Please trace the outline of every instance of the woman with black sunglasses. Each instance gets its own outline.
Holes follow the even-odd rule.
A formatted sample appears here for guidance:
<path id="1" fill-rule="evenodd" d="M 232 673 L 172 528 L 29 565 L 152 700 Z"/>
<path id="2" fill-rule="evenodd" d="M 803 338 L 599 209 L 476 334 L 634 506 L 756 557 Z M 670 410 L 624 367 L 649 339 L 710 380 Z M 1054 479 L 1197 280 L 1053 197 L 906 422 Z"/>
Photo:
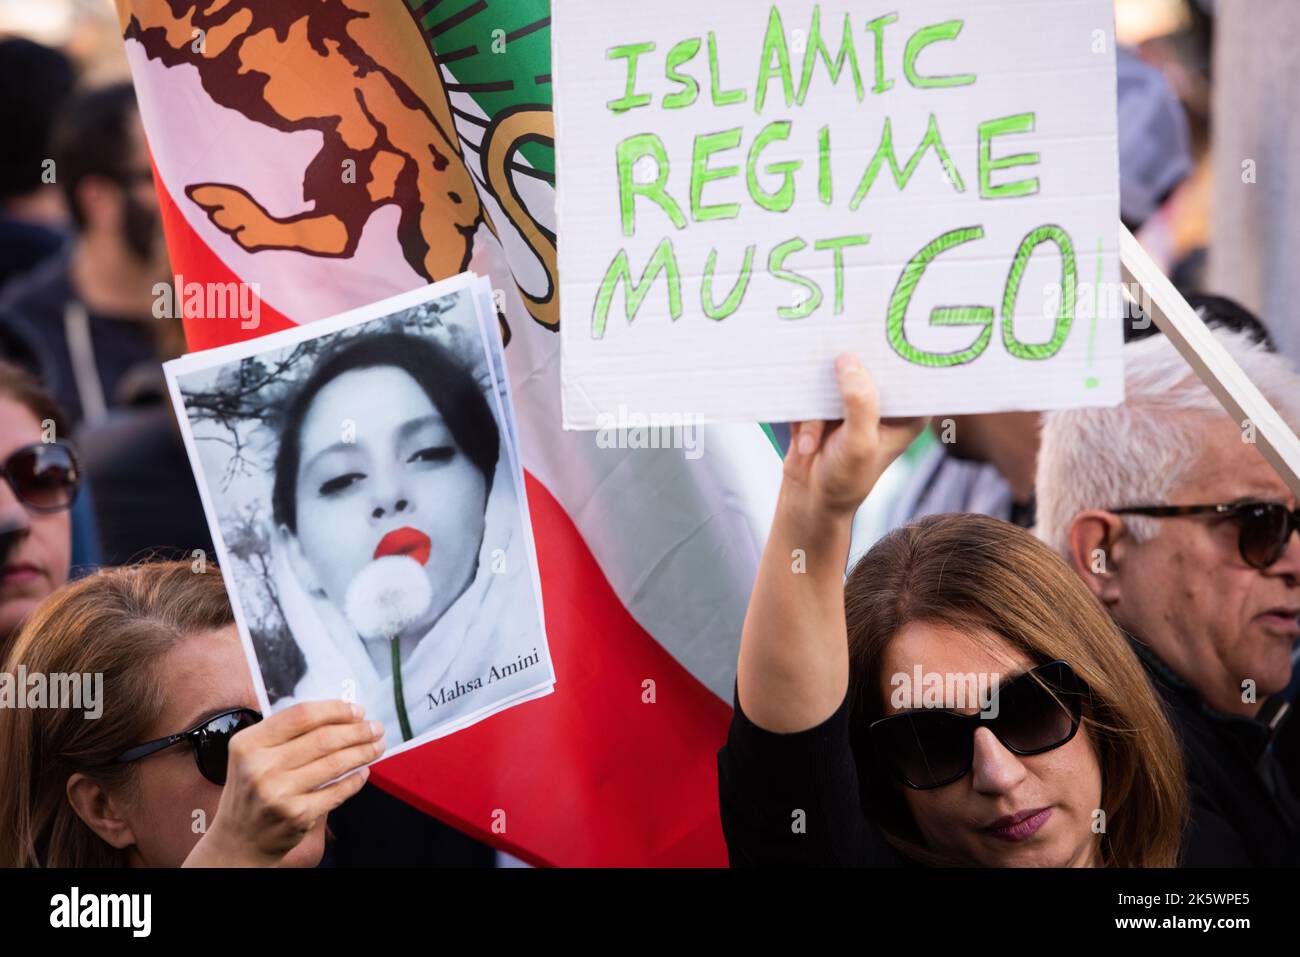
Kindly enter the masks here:
<path id="1" fill-rule="evenodd" d="M 65 419 L 51 398 L 25 370 L 0 361 L 0 660 L 20 625 L 44 598 L 68 580 L 72 553 L 70 511 L 80 486 L 80 476 L 72 450 L 63 439 Z"/>
<path id="2" fill-rule="evenodd" d="M 888 465 L 909 445 L 922 422 L 880 420 L 875 389 L 859 361 L 845 355 L 836 365 L 846 416 L 842 423 L 805 422 L 794 425 L 778 507 L 746 618 L 738 663 L 735 715 L 718 763 L 722 823 L 733 865 L 1168 866 L 1174 864 L 1187 808 L 1181 761 L 1172 731 L 1131 648 L 1087 589 L 1048 548 L 1015 526 L 977 515 L 936 516 L 898 530 L 881 541 L 844 578 L 853 514 Z"/>
<path id="3" fill-rule="evenodd" d="M 199 573 L 189 563 L 172 562 L 107 569 L 69 585 L 46 600 L 22 628 L 2 670 L 11 675 L 103 675 L 100 716 L 88 721 L 84 707 L 20 708 L 0 714 L 0 866 L 315 866 L 322 858 L 326 815 L 364 786 L 368 764 L 383 752 L 383 728 L 343 701 L 307 701 L 262 720 L 220 573 L 211 566 Z"/>

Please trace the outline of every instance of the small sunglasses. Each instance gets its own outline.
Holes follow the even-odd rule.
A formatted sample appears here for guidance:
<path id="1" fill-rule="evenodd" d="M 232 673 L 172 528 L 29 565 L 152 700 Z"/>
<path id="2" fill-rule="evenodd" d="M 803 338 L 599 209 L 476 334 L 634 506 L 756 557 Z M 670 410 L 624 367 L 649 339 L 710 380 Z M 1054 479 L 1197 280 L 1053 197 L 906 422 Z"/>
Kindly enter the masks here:
<path id="1" fill-rule="evenodd" d="M 1261 570 L 1270 566 L 1281 558 L 1293 533 L 1300 530 L 1300 509 L 1290 510 L 1283 504 L 1275 502 L 1247 502 L 1229 504 L 1168 506 L 1136 506 L 1112 510 L 1117 514 L 1134 514 L 1157 518 L 1209 514 L 1221 515 L 1238 524 L 1238 546 L 1241 557 L 1248 565 Z"/>
<path id="2" fill-rule="evenodd" d="M 133 747 L 115 758 L 113 763 L 131 763 L 182 742 L 189 742 L 193 747 L 196 763 L 202 777 L 219 786 L 224 786 L 227 776 L 229 741 L 233 735 L 260 722 L 263 718 L 259 712 L 245 708 L 236 708 L 211 717 L 190 729 Z"/>
<path id="3" fill-rule="evenodd" d="M 54 512 L 70 508 L 75 502 L 80 485 L 80 471 L 72 449 L 62 441 L 37 443 L 17 449 L 0 465 L 0 472 L 18 499 L 26 506 L 36 512 Z"/>
<path id="4" fill-rule="evenodd" d="M 1004 683 L 994 692 L 997 711 L 988 710 L 997 716 L 986 717 L 984 712 L 969 715 L 941 709 L 923 709 L 906 711 L 877 720 L 868 727 L 873 747 L 906 786 L 919 791 L 943 787 L 965 776 L 972 768 L 975 730 L 986 726 L 1003 746 L 1016 755 L 1027 756 L 1043 753 L 1063 746 L 1075 736 L 1081 720 L 1085 686 L 1066 661 L 1056 660 L 1035 668 Z"/>

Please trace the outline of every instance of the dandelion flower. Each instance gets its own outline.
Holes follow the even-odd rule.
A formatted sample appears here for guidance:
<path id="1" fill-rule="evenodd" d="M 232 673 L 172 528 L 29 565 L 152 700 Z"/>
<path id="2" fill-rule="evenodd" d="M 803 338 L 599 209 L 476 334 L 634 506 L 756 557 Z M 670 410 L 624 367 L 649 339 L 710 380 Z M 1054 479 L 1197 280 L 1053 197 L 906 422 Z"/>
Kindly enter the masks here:
<path id="1" fill-rule="evenodd" d="M 432 601 L 432 588 L 422 567 L 413 559 L 404 555 L 387 555 L 370 562 L 357 573 L 347 590 L 345 601 L 345 614 L 363 638 L 393 638 L 419 619 L 428 609 Z"/>

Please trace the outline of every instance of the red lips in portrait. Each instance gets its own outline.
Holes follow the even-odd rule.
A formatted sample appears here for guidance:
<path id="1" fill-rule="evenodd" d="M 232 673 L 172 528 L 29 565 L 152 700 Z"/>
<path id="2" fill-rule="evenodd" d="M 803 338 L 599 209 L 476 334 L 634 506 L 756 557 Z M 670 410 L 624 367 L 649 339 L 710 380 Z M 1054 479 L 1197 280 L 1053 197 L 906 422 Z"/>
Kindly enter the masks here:
<path id="1" fill-rule="evenodd" d="M 431 552 L 431 541 L 428 536 L 416 529 L 409 527 L 403 527 L 391 531 L 382 538 L 375 550 L 372 558 L 376 559 L 390 555 L 405 555 L 415 560 L 421 565 L 426 564 Z"/>

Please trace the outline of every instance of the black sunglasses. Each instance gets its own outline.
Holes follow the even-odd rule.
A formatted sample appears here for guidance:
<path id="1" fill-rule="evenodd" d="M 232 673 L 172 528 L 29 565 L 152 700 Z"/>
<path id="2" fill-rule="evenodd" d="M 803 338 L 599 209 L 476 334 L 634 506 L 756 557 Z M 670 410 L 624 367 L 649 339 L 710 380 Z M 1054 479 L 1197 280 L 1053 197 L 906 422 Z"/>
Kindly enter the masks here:
<path id="1" fill-rule="evenodd" d="M 907 787 L 919 790 L 938 788 L 958 780 L 972 769 L 974 734 L 979 727 L 987 727 L 1004 747 L 1016 755 L 1027 756 L 1048 752 L 1071 741 L 1080 725 L 1085 685 L 1066 661 L 1057 659 L 1009 680 L 994 692 L 996 705 L 991 702 L 989 711 L 969 715 L 941 709 L 920 709 L 898 713 L 873 722 L 869 728 L 873 748 Z"/>
<path id="2" fill-rule="evenodd" d="M 70 508 L 75 502 L 80 485 L 80 471 L 71 447 L 60 441 L 38 443 L 20 448 L 11 453 L 0 467 L 0 471 L 15 495 L 24 505 L 36 512 L 54 512 Z"/>
<path id="3" fill-rule="evenodd" d="M 131 763 L 185 741 L 192 744 L 198 769 L 204 778 L 219 786 L 224 786 L 227 776 L 228 749 L 230 738 L 237 733 L 260 722 L 263 718 L 259 712 L 245 708 L 235 708 L 209 718 L 193 728 L 133 747 L 115 758 L 113 763 Z"/>
<path id="4" fill-rule="evenodd" d="M 1243 561 L 1257 569 L 1265 569 L 1279 560 L 1286 550 L 1291 535 L 1300 529 L 1300 509 L 1288 510 L 1284 504 L 1273 502 L 1247 502 L 1241 503 L 1210 505 L 1160 506 L 1136 506 L 1112 510 L 1117 514 L 1134 514 L 1157 518 L 1186 516 L 1201 514 L 1219 514 L 1238 524 L 1238 548 Z"/>

